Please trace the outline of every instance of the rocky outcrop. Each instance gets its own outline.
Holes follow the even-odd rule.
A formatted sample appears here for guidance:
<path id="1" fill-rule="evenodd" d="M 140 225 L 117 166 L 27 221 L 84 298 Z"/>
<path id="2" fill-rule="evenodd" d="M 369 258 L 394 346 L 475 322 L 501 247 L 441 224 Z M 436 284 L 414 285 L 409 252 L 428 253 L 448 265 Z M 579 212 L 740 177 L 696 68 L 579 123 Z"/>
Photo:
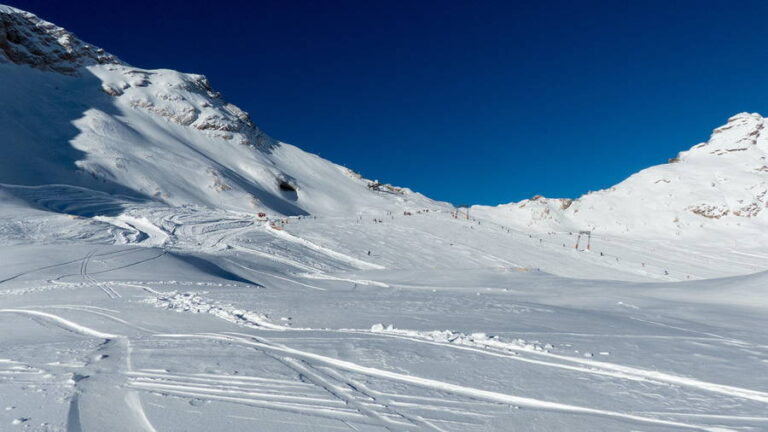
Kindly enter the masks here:
<path id="1" fill-rule="evenodd" d="M 69 32 L 28 12 L 22 11 L 11 7 L 0 5 L 0 62 L 7 62 L 26 65 L 42 70 L 53 71 L 68 74 L 76 74 L 81 66 L 94 64 L 121 63 L 117 58 L 101 49 L 82 42 Z"/>

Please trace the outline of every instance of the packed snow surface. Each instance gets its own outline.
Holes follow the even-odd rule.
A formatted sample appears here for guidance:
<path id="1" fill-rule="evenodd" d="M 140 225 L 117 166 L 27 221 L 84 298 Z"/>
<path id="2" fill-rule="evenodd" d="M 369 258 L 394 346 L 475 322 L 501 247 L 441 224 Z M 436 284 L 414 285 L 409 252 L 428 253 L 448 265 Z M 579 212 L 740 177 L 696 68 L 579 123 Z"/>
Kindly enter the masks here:
<path id="1" fill-rule="evenodd" d="M 647 169 L 614 188 L 573 201 L 540 199 L 498 208 L 470 208 L 470 216 L 409 190 L 364 179 L 352 171 L 266 136 L 241 110 L 223 101 L 202 76 L 131 67 L 58 27 L 17 9 L 0 7 L 0 185 L 0 431 L 90 432 L 233 431 L 759 431 L 768 430 L 768 252 L 762 232 L 765 224 L 762 116 L 741 114 L 716 131 L 710 142 L 681 155 L 677 163 Z M 578 231 L 592 230 L 588 244 Z"/>

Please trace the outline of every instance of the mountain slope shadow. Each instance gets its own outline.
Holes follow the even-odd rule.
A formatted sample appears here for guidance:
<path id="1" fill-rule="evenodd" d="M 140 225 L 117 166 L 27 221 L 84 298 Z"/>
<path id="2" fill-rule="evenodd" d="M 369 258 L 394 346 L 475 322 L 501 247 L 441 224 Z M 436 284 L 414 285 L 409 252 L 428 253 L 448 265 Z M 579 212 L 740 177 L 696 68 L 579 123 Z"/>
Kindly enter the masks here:
<path id="1" fill-rule="evenodd" d="M 0 105 L 0 149 L 4 156 L 0 160 L 0 183 L 27 187 L 3 187 L 10 193 L 34 206 L 57 212 L 81 216 L 114 215 L 122 208 L 118 203 L 125 200 L 138 201 L 149 201 L 148 196 L 95 174 L 86 172 L 78 167 L 78 161 L 86 160 L 87 154 L 73 146 L 72 141 L 82 132 L 73 124 L 84 116 L 86 111 L 95 109 L 110 115 L 119 115 L 118 111 L 106 94 L 101 91 L 101 81 L 84 68 L 81 75 L 74 76 L 53 72 L 42 71 L 25 66 L 0 64 L 0 74 L 14 85 L 0 85 L 0 100 L 13 100 L 19 103 Z M 110 199 L 106 193 L 124 195 Z M 40 127 L 40 121 L 45 121 L 45 127 Z M 67 204 L 67 199 L 72 199 L 73 203 Z"/>
<path id="2" fill-rule="evenodd" d="M 179 253 L 168 252 L 172 257 L 193 267 L 197 270 L 210 276 L 235 282 L 251 284 L 259 287 L 263 287 L 263 285 L 251 280 L 244 278 L 221 267 L 212 261 L 199 256 L 178 254 Z"/>

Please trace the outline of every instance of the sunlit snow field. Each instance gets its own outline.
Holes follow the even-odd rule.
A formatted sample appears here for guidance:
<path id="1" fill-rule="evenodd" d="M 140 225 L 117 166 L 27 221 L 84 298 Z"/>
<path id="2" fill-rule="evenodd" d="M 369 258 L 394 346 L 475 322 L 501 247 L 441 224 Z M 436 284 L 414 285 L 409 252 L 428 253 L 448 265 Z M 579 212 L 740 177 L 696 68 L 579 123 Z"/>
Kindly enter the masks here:
<path id="1" fill-rule="evenodd" d="M 265 135 L 243 110 L 225 101 L 203 75 L 137 68 L 29 13 L 0 4 L 0 318 L 0 431 L 78 432 L 385 431 L 471 432 L 476 431 L 768 431 L 768 250 L 764 234 L 768 225 L 768 135 L 762 134 L 768 121 L 758 114 L 738 113 L 709 138 L 665 164 L 643 170 L 615 186 L 574 200 L 537 198 L 495 207 L 456 208 L 410 190 L 365 179 L 363 175 Z M 356 142 L 354 151 L 381 151 Z"/>
<path id="2" fill-rule="evenodd" d="M 130 205 L 121 216 L 92 218 L 54 213 L 4 200 L 0 256 L 0 430 L 79 431 L 345 430 L 440 431 L 534 430 L 762 430 L 768 426 L 768 335 L 765 330 L 766 274 L 700 280 L 756 272 L 768 264 L 765 252 L 707 245 L 630 241 L 594 236 L 591 251 L 575 249 L 575 234 L 526 234 L 484 220 L 458 219 L 441 210 L 344 218 L 289 218 L 284 226 L 221 210 Z"/>

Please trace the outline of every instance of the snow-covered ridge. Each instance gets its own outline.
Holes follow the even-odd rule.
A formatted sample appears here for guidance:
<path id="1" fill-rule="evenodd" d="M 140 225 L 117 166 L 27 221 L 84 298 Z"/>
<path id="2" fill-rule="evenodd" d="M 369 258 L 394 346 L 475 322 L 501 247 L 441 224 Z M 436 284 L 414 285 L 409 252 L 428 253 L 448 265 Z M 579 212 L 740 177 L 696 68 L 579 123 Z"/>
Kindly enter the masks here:
<path id="1" fill-rule="evenodd" d="M 726 124 L 714 130 L 709 140 L 681 153 L 666 164 L 650 167 L 635 174 L 611 188 L 589 193 L 575 200 L 537 197 L 519 202 L 494 207 L 476 206 L 474 213 L 498 222 L 543 231 L 591 230 L 601 233 L 650 237 L 663 237 L 679 235 L 701 236 L 713 231 L 732 232 L 759 232 L 768 227 L 768 136 L 764 132 L 766 121 L 760 114 L 741 113 L 730 118 Z"/>
<path id="2" fill-rule="evenodd" d="M 117 58 L 101 49 L 82 42 L 71 33 L 60 27 L 39 18 L 33 14 L 8 6 L 0 5 L 0 63 L 5 62 L 28 65 L 43 70 L 48 70 L 66 73 L 76 73 L 79 67 L 86 65 L 112 63 L 121 63 Z"/>
<path id="3" fill-rule="evenodd" d="M 105 93 L 119 99 L 119 103 L 139 111 L 157 116 L 175 124 L 192 127 L 212 137 L 228 140 L 253 148 L 260 147 L 267 150 L 278 143 L 257 128 L 247 113 L 236 106 L 222 99 L 220 93 L 213 90 L 205 76 L 196 74 L 187 74 L 165 69 L 157 70 L 146 70 L 118 64 L 111 64 L 103 67 L 93 67 L 89 70 L 102 80 L 101 90 Z"/>
<path id="4" fill-rule="evenodd" d="M 103 80 L 102 91 L 117 98 L 126 94 L 127 104 L 135 108 L 156 114 L 178 124 L 190 125 L 201 131 L 212 131 L 214 136 L 230 139 L 237 133 L 239 142 L 246 145 L 271 144 L 276 143 L 255 127 L 248 114 L 236 106 L 221 99 L 221 95 L 212 89 L 206 77 L 198 74 L 185 74 L 170 70 L 147 70 L 129 66 L 104 50 L 84 42 L 68 31 L 27 12 L 8 6 L 0 5 L 0 61 L 29 66 L 43 70 L 72 74 L 83 72 L 82 67 L 101 65 L 107 66 L 89 68 L 89 71 Z M 154 82 L 166 87 L 168 91 L 158 91 Z M 140 91 L 139 88 L 149 88 L 155 91 Z"/>
<path id="5" fill-rule="evenodd" d="M 79 40 L 69 32 L 24 11 L 4 6 L 0 7 L 0 79 L 15 85 L 0 87 L 0 127 L 3 131 L 4 157 L 0 162 L 0 183 L 12 185 L 69 185 L 112 194 L 117 193 L 173 206 L 191 205 L 273 215 L 340 214 L 375 212 L 407 206 L 422 208 L 435 205 L 431 200 L 402 188 L 394 195 L 345 168 L 270 137 L 256 126 L 245 111 L 223 99 L 203 75 L 183 73 L 167 69 L 149 70 L 125 64 L 103 50 Z M 20 198 L 40 205 L 40 191 Z"/>

